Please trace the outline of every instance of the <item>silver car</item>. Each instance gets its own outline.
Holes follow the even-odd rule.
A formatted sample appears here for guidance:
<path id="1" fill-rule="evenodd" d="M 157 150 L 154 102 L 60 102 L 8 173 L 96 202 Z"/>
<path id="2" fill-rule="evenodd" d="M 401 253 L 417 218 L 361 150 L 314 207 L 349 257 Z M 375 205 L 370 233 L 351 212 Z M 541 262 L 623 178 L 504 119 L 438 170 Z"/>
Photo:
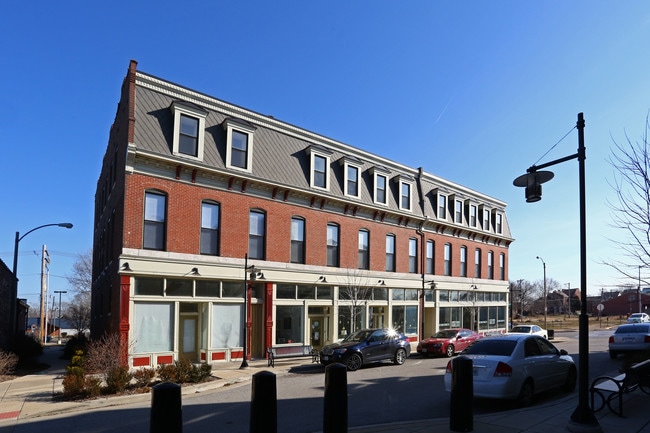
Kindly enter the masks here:
<path id="1" fill-rule="evenodd" d="M 476 341 L 460 354 L 472 360 L 474 397 L 517 400 L 522 407 L 532 405 L 534 395 L 546 391 L 557 388 L 567 392 L 573 392 L 577 379 L 577 371 L 574 361 L 565 350 L 560 350 L 543 337 L 532 334 L 503 334 L 505 335 L 487 337 Z M 451 391 L 453 361 L 449 361 L 444 377 L 445 390 Z"/>
<path id="2" fill-rule="evenodd" d="M 609 352 L 610 358 L 615 359 L 620 353 L 638 351 L 650 351 L 650 323 L 634 323 L 630 324 L 623 324 L 618 327 L 613 335 L 609 337 Z"/>

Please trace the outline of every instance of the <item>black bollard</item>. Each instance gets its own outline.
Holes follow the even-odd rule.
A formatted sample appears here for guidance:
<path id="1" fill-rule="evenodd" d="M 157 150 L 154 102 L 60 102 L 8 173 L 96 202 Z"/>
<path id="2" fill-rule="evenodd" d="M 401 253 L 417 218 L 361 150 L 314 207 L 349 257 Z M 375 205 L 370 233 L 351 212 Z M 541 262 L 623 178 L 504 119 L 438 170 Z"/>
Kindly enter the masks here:
<path id="1" fill-rule="evenodd" d="M 323 421 L 323 433 L 347 433 L 348 421 L 347 375 L 347 368 L 344 364 L 335 363 L 327 366 L 325 372 L 324 416 Z"/>
<path id="2" fill-rule="evenodd" d="M 152 400 L 150 418 L 150 433 L 182 433 L 182 416 L 181 389 L 180 385 L 169 382 L 165 382 L 152 387 Z"/>
<path id="3" fill-rule="evenodd" d="M 250 415 L 250 433 L 277 433 L 277 400 L 276 377 L 274 373 L 267 371 L 261 371 L 252 376 L 251 410 Z"/>
<path id="4" fill-rule="evenodd" d="M 471 359 L 465 356 L 460 356 L 452 360 L 451 394 L 450 401 L 450 430 L 458 432 L 469 432 L 473 430 L 473 364 Z"/>

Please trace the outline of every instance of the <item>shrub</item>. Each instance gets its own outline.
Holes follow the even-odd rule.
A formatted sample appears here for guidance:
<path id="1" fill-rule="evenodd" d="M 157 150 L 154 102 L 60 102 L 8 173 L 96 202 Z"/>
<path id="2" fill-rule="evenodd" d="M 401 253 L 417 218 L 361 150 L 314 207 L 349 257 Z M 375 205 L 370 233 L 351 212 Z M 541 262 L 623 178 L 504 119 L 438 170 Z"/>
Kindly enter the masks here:
<path id="1" fill-rule="evenodd" d="M 199 383 L 205 381 L 211 375 L 212 365 L 205 363 L 203 363 L 198 366 L 194 365 L 190 382 L 194 383 Z"/>
<path id="2" fill-rule="evenodd" d="M 105 378 L 107 386 L 106 393 L 119 393 L 124 391 L 129 384 L 133 377 L 129 371 L 128 367 L 119 366 L 113 368 L 106 373 Z"/>
<path id="3" fill-rule="evenodd" d="M 41 344 L 31 336 L 25 335 L 15 337 L 12 343 L 12 351 L 18 356 L 20 364 L 28 364 L 34 361 L 34 359 L 43 353 L 43 348 Z"/>
<path id="4" fill-rule="evenodd" d="M 63 395 L 68 398 L 81 396 L 84 394 L 85 382 L 84 377 L 76 374 L 67 373 L 63 380 Z"/>
<path id="5" fill-rule="evenodd" d="M 155 376 L 156 372 L 153 368 L 144 368 L 136 370 L 132 373 L 135 382 L 136 387 L 145 387 L 149 385 L 152 381 Z"/>
<path id="6" fill-rule="evenodd" d="M 83 334 L 78 335 L 80 336 L 74 336 L 70 338 L 67 342 L 64 347 L 63 356 L 64 359 L 70 359 L 79 349 L 85 353 L 87 350 L 87 346 L 89 342 L 88 338 Z"/>
<path id="7" fill-rule="evenodd" d="M 100 395 L 102 390 L 102 381 L 100 378 L 93 376 L 86 376 L 84 382 L 84 390 L 86 395 L 90 397 L 96 397 Z"/>
<path id="8" fill-rule="evenodd" d="M 156 373 L 160 380 L 164 382 L 177 382 L 177 369 L 174 364 L 160 364 L 156 369 Z"/>
<path id="9" fill-rule="evenodd" d="M 179 360 L 174 362 L 174 366 L 176 370 L 176 383 L 180 384 L 190 382 L 193 374 L 193 365 L 188 359 Z"/>
<path id="10" fill-rule="evenodd" d="M 0 375 L 8 375 L 13 373 L 18 363 L 18 357 L 16 354 L 9 352 L 4 352 L 0 351 Z"/>

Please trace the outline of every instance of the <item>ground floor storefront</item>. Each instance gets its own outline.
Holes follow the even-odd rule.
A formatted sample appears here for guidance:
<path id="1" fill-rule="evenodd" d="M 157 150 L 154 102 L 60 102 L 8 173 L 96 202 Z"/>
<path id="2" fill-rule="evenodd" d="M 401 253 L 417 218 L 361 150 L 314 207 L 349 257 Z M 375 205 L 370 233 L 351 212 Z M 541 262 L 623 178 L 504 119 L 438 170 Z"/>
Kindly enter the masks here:
<path id="1" fill-rule="evenodd" d="M 484 333 L 506 332 L 508 297 L 507 282 L 490 280 L 471 284 L 461 279 L 441 278 L 423 290 L 422 278 L 412 274 L 387 276 L 359 274 L 320 275 L 302 270 L 287 270 L 264 263 L 265 269 L 242 273 L 242 266 L 222 267 L 211 273 L 202 270 L 179 277 L 172 272 L 134 272 L 121 274 L 122 293 L 129 296 L 128 303 L 122 301 L 121 322 L 129 325 L 122 328 L 129 341 L 129 362 L 132 367 L 155 366 L 181 360 L 212 363 L 265 357 L 267 348 L 274 346 L 311 346 L 316 349 L 345 337 L 356 330 L 364 328 L 391 327 L 407 335 L 413 343 L 442 329 L 465 327 Z"/>

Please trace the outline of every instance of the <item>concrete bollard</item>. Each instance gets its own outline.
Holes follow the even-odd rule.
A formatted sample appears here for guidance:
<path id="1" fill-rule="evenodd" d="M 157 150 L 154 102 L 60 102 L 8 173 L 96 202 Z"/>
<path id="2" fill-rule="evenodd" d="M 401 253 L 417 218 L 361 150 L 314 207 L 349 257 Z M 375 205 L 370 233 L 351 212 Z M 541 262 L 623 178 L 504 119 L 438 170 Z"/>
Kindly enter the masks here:
<path id="1" fill-rule="evenodd" d="M 181 387 L 177 384 L 169 382 L 165 382 L 152 387 L 152 400 L 150 418 L 150 433 L 182 433 L 182 416 Z"/>
<path id="2" fill-rule="evenodd" d="M 347 373 L 347 368 L 344 364 L 334 363 L 327 366 L 325 372 L 325 387 L 324 404 L 323 433 L 347 433 L 348 423 Z"/>
<path id="3" fill-rule="evenodd" d="M 458 432 L 471 432 L 473 429 L 473 364 L 471 359 L 465 356 L 459 356 L 452 360 L 452 375 L 451 386 L 450 409 L 450 430 Z"/>
<path id="4" fill-rule="evenodd" d="M 250 433 L 277 433 L 277 399 L 276 376 L 274 373 L 267 371 L 261 371 L 252 376 L 251 406 L 250 419 Z"/>

